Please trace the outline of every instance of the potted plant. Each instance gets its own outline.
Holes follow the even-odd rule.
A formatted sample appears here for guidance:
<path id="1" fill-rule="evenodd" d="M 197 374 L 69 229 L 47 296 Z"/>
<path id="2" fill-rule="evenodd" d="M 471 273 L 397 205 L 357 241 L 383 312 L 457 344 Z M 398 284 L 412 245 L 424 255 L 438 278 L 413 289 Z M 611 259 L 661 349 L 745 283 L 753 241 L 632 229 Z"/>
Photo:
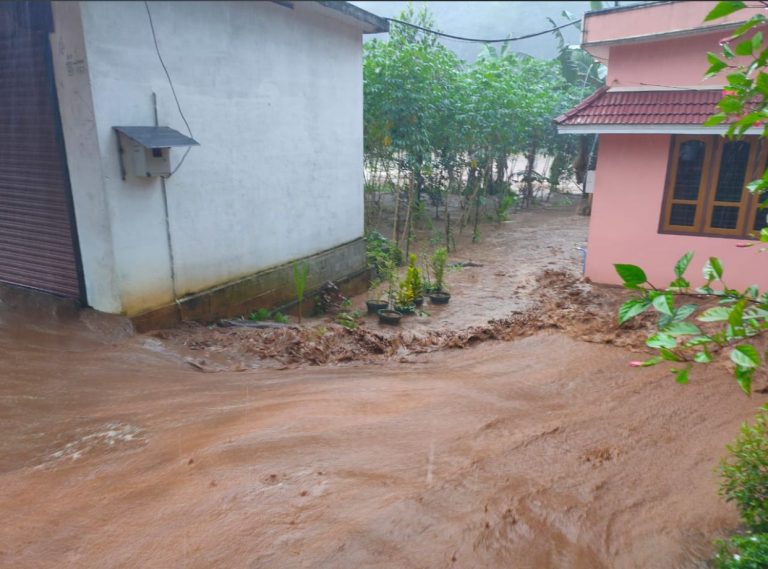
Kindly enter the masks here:
<path id="1" fill-rule="evenodd" d="M 423 283 L 421 270 L 416 267 L 417 256 L 414 254 L 409 255 L 409 262 L 406 275 L 406 280 L 413 303 L 418 307 L 422 305 L 424 300 L 423 295 Z"/>
<path id="2" fill-rule="evenodd" d="M 432 290 L 429 295 L 431 304 L 448 304 L 451 295 L 445 289 L 444 280 L 445 270 L 447 262 L 448 253 L 446 248 L 442 247 L 435 251 L 431 258 L 432 271 L 434 276 L 434 281 L 431 286 Z"/>
<path id="3" fill-rule="evenodd" d="M 380 310 L 388 308 L 388 301 L 377 297 L 376 294 L 378 289 L 383 282 L 377 278 L 372 280 L 369 286 L 369 294 L 370 298 L 366 300 L 367 310 L 368 314 L 376 314 Z"/>
<path id="4" fill-rule="evenodd" d="M 380 268 L 383 280 L 387 283 L 387 306 L 377 312 L 380 323 L 384 324 L 395 325 L 399 324 L 403 314 L 394 309 L 394 305 L 396 297 L 395 289 L 397 277 L 396 264 L 392 255 L 388 255 L 386 259 L 381 264 Z"/>

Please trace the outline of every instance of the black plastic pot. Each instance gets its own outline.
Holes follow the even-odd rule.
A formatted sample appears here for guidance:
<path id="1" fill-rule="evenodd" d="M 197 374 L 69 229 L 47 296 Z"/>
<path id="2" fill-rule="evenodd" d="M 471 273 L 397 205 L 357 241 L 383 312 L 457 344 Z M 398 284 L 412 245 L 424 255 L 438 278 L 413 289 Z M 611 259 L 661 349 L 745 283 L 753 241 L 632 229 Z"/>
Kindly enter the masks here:
<path id="1" fill-rule="evenodd" d="M 430 301 L 433 304 L 447 304 L 449 301 L 451 296 L 450 293 L 444 292 L 434 292 L 429 295 Z"/>
<path id="2" fill-rule="evenodd" d="M 384 309 L 378 310 L 379 322 L 382 324 L 394 325 L 398 325 L 402 317 L 402 314 L 394 310 Z"/>
<path id="3" fill-rule="evenodd" d="M 384 300 L 367 300 L 366 302 L 367 310 L 369 314 L 377 314 L 381 310 L 388 308 L 388 302 Z"/>
<path id="4" fill-rule="evenodd" d="M 424 302 L 424 297 L 422 296 L 418 296 L 420 297 L 416 297 L 413 302 L 416 307 L 420 307 L 422 306 Z"/>

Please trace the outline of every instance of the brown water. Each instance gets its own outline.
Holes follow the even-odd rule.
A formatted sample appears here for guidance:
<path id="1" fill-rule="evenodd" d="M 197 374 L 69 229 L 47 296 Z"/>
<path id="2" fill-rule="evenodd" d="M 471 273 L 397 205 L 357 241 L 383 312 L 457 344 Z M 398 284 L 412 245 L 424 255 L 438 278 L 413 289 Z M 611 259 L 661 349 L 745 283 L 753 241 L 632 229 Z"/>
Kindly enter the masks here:
<path id="1" fill-rule="evenodd" d="M 425 331 L 377 336 L 393 351 L 362 351 L 346 365 L 311 365 L 311 358 L 300 359 L 305 337 L 290 338 L 268 361 L 258 356 L 263 332 L 190 329 L 164 335 L 130 336 L 121 319 L 63 311 L 53 320 L 51 307 L 0 303 L 0 512 L 0 566 L 18 568 L 173 568 L 177 567 L 320 568 L 683 568 L 704 567 L 712 539 L 738 524 L 734 509 L 717 498 L 714 468 L 726 445 L 766 397 L 745 398 L 722 367 L 708 367 L 685 386 L 677 386 L 663 368 L 637 369 L 626 366 L 637 355 L 604 341 L 633 347 L 643 330 L 616 331 L 599 309 L 615 293 L 584 288 L 580 293 L 534 297 L 539 310 L 453 335 L 467 342 L 439 344 L 450 332 L 435 329 L 432 348 L 421 351 Z M 548 273 L 537 277 L 542 289 L 579 288 L 566 274 Z M 328 326 L 330 350 L 346 344 L 338 338 L 367 344 Z M 190 357 L 208 358 L 208 367 L 187 365 Z M 531 332 L 516 319 L 531 318 Z"/>

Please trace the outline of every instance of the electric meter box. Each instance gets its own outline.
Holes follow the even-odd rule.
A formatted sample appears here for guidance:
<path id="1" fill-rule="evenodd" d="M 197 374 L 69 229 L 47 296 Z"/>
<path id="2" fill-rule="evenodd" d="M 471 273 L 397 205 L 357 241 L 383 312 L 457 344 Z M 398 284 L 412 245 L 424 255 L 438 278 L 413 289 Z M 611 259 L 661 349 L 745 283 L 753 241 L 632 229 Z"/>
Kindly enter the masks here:
<path id="1" fill-rule="evenodd" d="M 169 127 L 131 127 L 117 126 L 113 129 L 117 132 L 121 172 L 124 181 L 127 176 L 140 177 L 168 177 L 171 173 L 171 167 L 170 156 L 172 148 L 199 145 L 197 141 Z"/>

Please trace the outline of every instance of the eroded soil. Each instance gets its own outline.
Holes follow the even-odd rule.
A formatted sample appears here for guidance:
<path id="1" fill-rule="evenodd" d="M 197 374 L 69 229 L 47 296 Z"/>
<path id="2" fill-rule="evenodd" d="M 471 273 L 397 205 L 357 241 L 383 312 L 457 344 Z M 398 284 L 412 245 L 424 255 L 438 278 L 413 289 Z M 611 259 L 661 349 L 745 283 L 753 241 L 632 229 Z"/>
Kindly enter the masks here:
<path id="1" fill-rule="evenodd" d="M 452 277 L 478 280 L 475 288 L 451 280 L 454 316 L 414 319 L 398 332 L 371 324 L 353 332 L 318 319 L 304 329 L 248 330 L 191 326 L 170 332 L 133 337 L 122 321 L 87 312 L 52 316 L 50 306 L 31 307 L 6 298 L 0 306 L 0 512 L 0 567 L 163 568 L 177 567 L 319 568 L 645 568 L 704 567 L 711 539 L 735 528 L 736 512 L 717 497 L 714 467 L 743 420 L 751 418 L 766 396 L 744 397 L 722 366 L 698 369 L 689 386 L 676 385 L 665 368 L 629 368 L 642 344 L 643 321 L 626 330 L 616 328 L 614 310 L 622 291 L 592 286 L 578 277 L 579 258 L 561 246 L 562 254 L 543 257 L 503 247 L 505 241 L 520 242 L 512 223 L 486 239 L 498 239 L 498 249 Z M 537 218 L 524 239 L 548 248 L 583 238 L 584 220 L 563 213 L 531 212 Z M 505 278 L 511 296 L 495 292 L 486 275 L 506 270 L 530 254 L 529 265 Z M 480 309 L 468 316 L 457 308 L 481 302 L 482 295 L 498 296 L 490 323 Z"/>

